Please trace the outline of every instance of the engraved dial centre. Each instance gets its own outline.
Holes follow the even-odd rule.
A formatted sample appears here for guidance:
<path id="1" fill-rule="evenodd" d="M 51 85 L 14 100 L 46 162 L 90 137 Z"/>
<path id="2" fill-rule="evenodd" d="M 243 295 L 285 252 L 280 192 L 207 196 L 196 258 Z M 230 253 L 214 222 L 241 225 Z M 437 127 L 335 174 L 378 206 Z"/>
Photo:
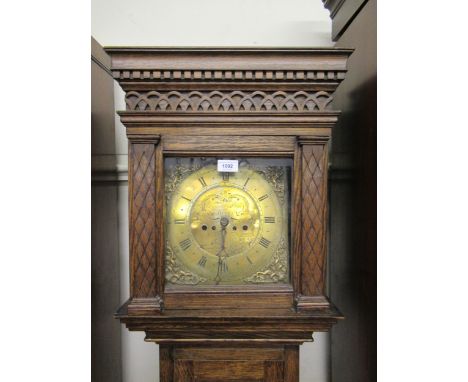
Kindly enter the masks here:
<path id="1" fill-rule="evenodd" d="M 214 256 L 218 253 L 221 243 L 222 235 L 213 233 L 224 228 L 226 230 L 225 241 L 225 256 L 233 256 L 245 252 L 249 246 L 257 237 L 260 230 L 260 212 L 258 206 L 250 195 L 239 187 L 231 186 L 218 186 L 210 189 L 200 195 L 194 202 L 191 210 L 190 219 L 191 232 L 197 242 L 205 251 Z"/>

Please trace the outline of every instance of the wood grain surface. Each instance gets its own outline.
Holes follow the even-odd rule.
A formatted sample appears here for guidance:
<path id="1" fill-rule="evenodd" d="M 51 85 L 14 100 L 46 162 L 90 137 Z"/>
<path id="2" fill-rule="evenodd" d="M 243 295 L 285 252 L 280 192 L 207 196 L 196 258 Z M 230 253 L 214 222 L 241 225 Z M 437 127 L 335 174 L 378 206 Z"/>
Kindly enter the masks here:
<path id="1" fill-rule="evenodd" d="M 130 298 L 115 315 L 131 330 L 145 331 L 146 340 L 160 344 L 160 381 L 168 381 L 299 381 L 299 345 L 312 339 L 313 331 L 327 331 L 343 316 L 325 295 L 326 254 L 328 142 L 339 113 L 331 108 L 334 91 L 345 76 L 350 49 L 161 48 L 121 48 L 106 48 L 111 57 L 113 75 L 126 93 L 126 110 L 119 112 L 122 123 L 126 126 L 129 146 Z M 291 218 L 291 284 L 285 285 L 190 288 L 168 288 L 164 282 L 164 158 L 171 156 L 247 156 L 258 157 L 285 157 L 293 159 Z"/>
<path id="2" fill-rule="evenodd" d="M 221 346 L 193 345 L 180 344 L 174 345 L 163 345 L 160 354 L 160 376 L 166 378 L 160 380 L 173 382 L 185 381 L 231 381 L 294 382 L 298 382 L 298 345 L 259 345 L 251 343 L 247 343 L 240 346 L 232 343 Z"/>

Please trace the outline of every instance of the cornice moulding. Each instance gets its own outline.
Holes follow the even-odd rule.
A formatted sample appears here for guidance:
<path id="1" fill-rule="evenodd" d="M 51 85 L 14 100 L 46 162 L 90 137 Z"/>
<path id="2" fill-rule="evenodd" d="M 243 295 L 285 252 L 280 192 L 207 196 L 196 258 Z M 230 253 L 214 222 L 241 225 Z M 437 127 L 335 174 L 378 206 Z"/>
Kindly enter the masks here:
<path id="1" fill-rule="evenodd" d="M 126 94 L 126 114 L 121 113 L 121 120 L 127 127 L 141 123 L 160 124 L 183 123 L 187 125 L 194 119 L 194 123 L 206 123 L 212 125 L 239 125 L 244 122 L 281 124 L 286 123 L 326 123 L 337 121 L 331 106 L 334 91 L 345 77 L 348 57 L 354 50 L 338 48 L 169 48 L 147 47 L 112 47 L 104 49 L 111 56 L 111 72 Z"/>
<path id="2" fill-rule="evenodd" d="M 182 125 L 186 126 L 190 126 L 233 127 L 243 129 L 279 127 L 287 127 L 293 129 L 296 127 L 313 125 L 331 128 L 336 123 L 339 113 L 335 111 L 327 112 L 298 113 L 293 115 L 284 113 L 249 113 L 241 113 L 235 114 L 235 119 L 230 113 L 213 113 L 208 115 L 201 113 L 181 113 L 177 112 L 171 113 L 161 113 L 146 111 L 119 111 L 118 113 L 123 124 L 128 127 L 137 126 L 171 126 L 178 127 Z M 256 132 L 261 134 L 261 130 L 256 130 Z"/>
<path id="3" fill-rule="evenodd" d="M 344 79 L 347 58 L 353 51 L 349 49 L 327 48 L 320 49 L 314 48 L 161 48 L 135 47 L 110 47 L 104 49 L 112 58 L 111 69 L 115 79 L 136 80 L 238 80 L 265 81 L 283 80 L 294 81 Z"/>

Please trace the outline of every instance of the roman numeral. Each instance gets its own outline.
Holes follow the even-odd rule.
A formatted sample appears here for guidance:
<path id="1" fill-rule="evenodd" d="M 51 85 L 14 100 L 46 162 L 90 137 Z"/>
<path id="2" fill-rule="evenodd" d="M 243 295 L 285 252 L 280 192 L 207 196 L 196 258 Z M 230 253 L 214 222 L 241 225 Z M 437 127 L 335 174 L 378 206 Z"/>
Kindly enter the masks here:
<path id="1" fill-rule="evenodd" d="M 246 257 L 247 261 L 251 264 L 253 264 L 252 260 L 247 256 Z"/>
<path id="2" fill-rule="evenodd" d="M 178 219 L 174 220 L 174 223 L 177 224 L 185 224 L 185 219 Z"/>
<path id="3" fill-rule="evenodd" d="M 198 265 L 202 267 L 205 267 L 207 260 L 206 256 L 202 256 L 198 262 Z"/>
<path id="4" fill-rule="evenodd" d="M 206 188 L 207 184 L 203 177 L 199 177 L 201 178 L 198 178 L 198 180 L 204 188 L 205 186 Z"/>
<path id="5" fill-rule="evenodd" d="M 258 201 L 262 201 L 268 198 L 270 196 L 266 194 L 258 198 Z"/>
<path id="6" fill-rule="evenodd" d="M 263 246 L 265 248 L 267 248 L 271 242 L 267 239 L 263 237 L 262 237 L 259 242 L 259 244 Z"/>
<path id="7" fill-rule="evenodd" d="M 180 197 L 190 202 L 192 201 L 192 200 L 184 196 L 182 196 Z"/>
<path id="8" fill-rule="evenodd" d="M 183 240 L 179 243 L 180 246 L 184 251 L 188 249 L 191 245 L 191 241 L 188 237 L 187 239 Z"/>
<path id="9" fill-rule="evenodd" d="M 225 182 L 229 181 L 230 175 L 231 174 L 227 172 L 223 172 L 222 175 L 222 177 L 223 181 L 227 181 Z"/>
<path id="10" fill-rule="evenodd" d="M 265 217 L 264 220 L 265 223 L 275 223 L 275 217 Z"/>
<path id="11" fill-rule="evenodd" d="M 244 184 L 243 187 L 244 189 L 246 187 L 248 182 L 249 182 L 250 178 L 247 178 L 247 179 Z"/>

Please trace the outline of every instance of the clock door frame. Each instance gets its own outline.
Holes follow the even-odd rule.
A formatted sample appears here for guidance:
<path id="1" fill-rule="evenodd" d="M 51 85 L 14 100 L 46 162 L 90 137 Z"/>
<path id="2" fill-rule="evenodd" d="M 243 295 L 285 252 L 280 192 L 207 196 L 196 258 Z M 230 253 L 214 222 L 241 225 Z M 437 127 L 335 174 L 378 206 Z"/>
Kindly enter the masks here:
<path id="1" fill-rule="evenodd" d="M 329 129 L 320 129 L 320 135 L 298 136 L 284 133 L 295 132 L 294 127 L 280 132 L 284 135 L 266 136 L 262 134 L 252 136 L 253 127 L 247 123 L 241 128 L 234 126 L 237 135 L 216 135 L 215 129 L 210 135 L 201 129 L 192 127 L 192 136 L 181 137 L 178 133 L 183 124 L 168 130 L 165 134 L 139 134 L 148 127 L 131 128 L 129 135 L 129 202 L 130 210 L 131 286 L 132 302 L 129 306 L 129 312 L 136 314 L 149 310 L 176 309 L 239 308 L 286 308 L 328 307 L 328 300 L 325 296 L 327 189 L 327 174 Z M 245 285 L 220 287 L 167 287 L 165 283 L 164 210 L 164 159 L 169 156 L 266 157 L 286 157 L 294 160 L 291 183 L 290 250 L 290 285 Z M 153 242 L 141 244 L 141 238 L 147 238 L 143 221 L 153 225 Z M 145 272 L 140 272 L 145 263 L 151 264 Z M 148 163 L 149 169 L 144 168 L 142 176 L 141 163 Z M 312 246 L 306 237 L 315 236 Z M 152 200 L 143 199 L 142 194 L 151 196 Z M 307 214 L 313 209 L 315 220 Z M 309 256 L 304 256 L 304 250 L 309 250 Z"/>
<path id="2" fill-rule="evenodd" d="M 292 190 L 294 179 L 294 171 L 291 175 L 291 214 L 288 227 L 291 231 L 289 248 L 290 252 L 289 280 L 288 284 L 272 284 L 205 286 L 169 286 L 165 284 L 163 291 L 164 306 L 168 309 L 201 309 L 209 307 L 224 308 L 266 308 L 270 307 L 289 308 L 293 305 L 294 290 L 292 284 L 292 266 L 294 262 L 292 224 L 294 214 L 292 200 Z M 169 137 L 167 141 L 162 140 L 163 160 L 167 157 L 193 157 L 197 156 L 214 157 L 234 157 L 238 158 L 247 157 L 251 158 L 260 157 L 292 158 L 294 168 L 295 141 L 293 137 L 272 137 L 265 142 L 259 143 L 259 137 L 255 137 L 241 135 L 228 137 L 220 135 L 186 137 L 181 148 L 180 140 Z M 164 254 L 160 261 L 164 261 Z M 279 151 L 273 150 L 279 147 Z"/>

